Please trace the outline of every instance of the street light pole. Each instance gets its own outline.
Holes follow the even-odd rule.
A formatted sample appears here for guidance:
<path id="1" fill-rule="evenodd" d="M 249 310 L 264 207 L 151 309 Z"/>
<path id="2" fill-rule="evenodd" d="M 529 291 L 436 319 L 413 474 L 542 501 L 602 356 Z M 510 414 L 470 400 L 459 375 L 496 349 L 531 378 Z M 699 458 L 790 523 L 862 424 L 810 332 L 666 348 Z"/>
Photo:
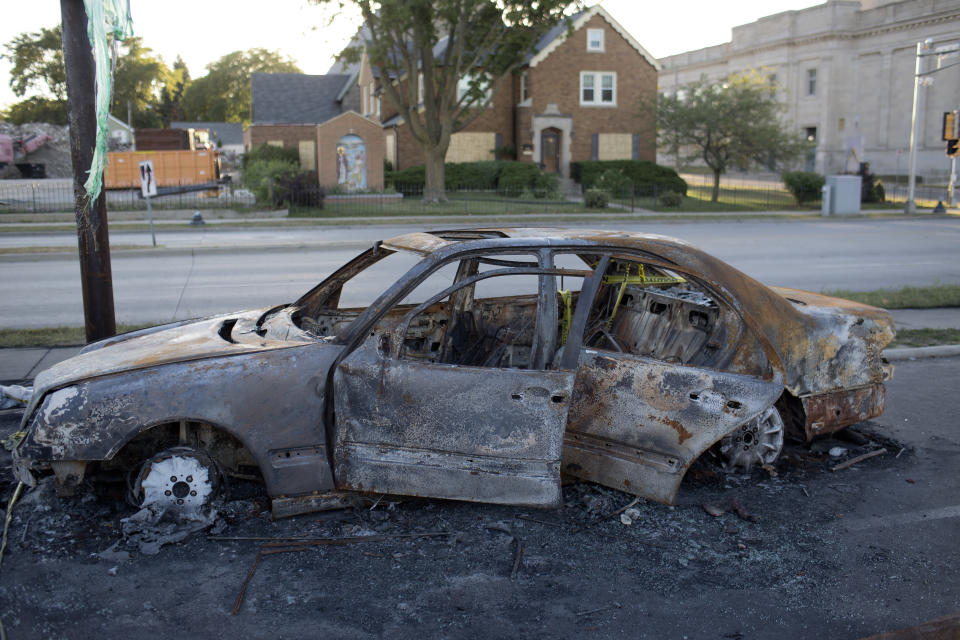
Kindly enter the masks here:
<path id="1" fill-rule="evenodd" d="M 915 195 L 916 143 L 920 97 L 922 52 L 930 43 L 929 39 L 923 42 L 918 42 L 916 49 L 916 61 L 914 79 L 914 92 L 912 109 L 910 141 L 908 179 L 908 193 L 905 208 L 905 213 L 910 214 L 916 213 Z"/>

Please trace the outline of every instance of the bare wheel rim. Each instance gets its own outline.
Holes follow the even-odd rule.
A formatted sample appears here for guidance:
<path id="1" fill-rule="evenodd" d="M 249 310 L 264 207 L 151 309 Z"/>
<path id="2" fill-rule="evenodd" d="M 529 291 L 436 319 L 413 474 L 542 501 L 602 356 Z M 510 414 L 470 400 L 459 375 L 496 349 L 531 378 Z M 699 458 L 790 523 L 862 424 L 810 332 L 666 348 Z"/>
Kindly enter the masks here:
<path id="1" fill-rule="evenodd" d="M 771 406 L 724 438 L 720 441 L 720 452 L 724 462 L 724 467 L 728 472 L 738 469 L 749 470 L 756 466 L 771 464 L 776 460 L 782 450 L 784 439 L 784 424 L 779 413 L 775 407 Z"/>

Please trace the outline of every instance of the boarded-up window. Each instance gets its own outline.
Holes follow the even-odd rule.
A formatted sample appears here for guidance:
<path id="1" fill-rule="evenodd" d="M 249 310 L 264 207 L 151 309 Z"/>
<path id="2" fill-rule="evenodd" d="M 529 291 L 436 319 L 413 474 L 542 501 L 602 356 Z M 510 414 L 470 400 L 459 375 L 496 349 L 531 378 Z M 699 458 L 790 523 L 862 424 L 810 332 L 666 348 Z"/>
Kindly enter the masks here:
<path id="1" fill-rule="evenodd" d="M 632 134 L 622 134 L 600 133 L 598 136 L 598 160 L 629 160 L 633 158 L 633 138 Z"/>
<path id="2" fill-rule="evenodd" d="M 396 168 L 396 154 L 395 137 L 393 133 L 389 133 L 385 135 L 386 155 L 386 159 L 395 170 Z"/>
<path id="3" fill-rule="evenodd" d="M 301 140 L 298 144 L 299 159 L 301 169 L 305 171 L 316 171 L 316 143 L 312 140 Z"/>
<path id="4" fill-rule="evenodd" d="M 281 147 L 281 149 L 284 145 L 282 140 L 268 140 L 266 144 L 270 146 L 277 147 Z"/>
<path id="5" fill-rule="evenodd" d="M 475 162 L 495 160 L 496 134 L 491 132 L 487 133 L 461 132 L 452 135 L 448 152 L 446 158 L 446 162 Z"/>

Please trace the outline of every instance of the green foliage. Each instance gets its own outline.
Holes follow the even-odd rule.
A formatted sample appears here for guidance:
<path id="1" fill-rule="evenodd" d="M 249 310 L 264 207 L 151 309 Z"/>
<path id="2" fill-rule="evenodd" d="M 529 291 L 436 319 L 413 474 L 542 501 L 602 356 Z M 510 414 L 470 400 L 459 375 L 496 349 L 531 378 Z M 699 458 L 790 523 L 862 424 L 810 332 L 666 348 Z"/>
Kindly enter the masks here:
<path id="1" fill-rule="evenodd" d="M 730 168 L 757 165 L 769 168 L 790 163 L 800 155 L 808 146 L 798 133 L 781 121 L 782 107 L 776 98 L 776 88 L 764 73 L 755 70 L 744 73 L 732 74 L 721 80 L 711 82 L 704 76 L 672 93 L 661 94 L 656 101 L 643 101 L 640 106 L 642 114 L 655 113 L 661 145 L 665 151 L 678 154 L 686 161 L 702 160 L 714 173 L 713 202 L 718 198 L 720 176 Z"/>
<path id="2" fill-rule="evenodd" d="M 243 169 L 242 176 L 242 184 L 255 194 L 258 203 L 264 203 L 269 202 L 273 204 L 275 200 L 274 193 L 276 186 L 282 181 L 291 179 L 300 172 L 297 164 L 283 159 L 265 159 L 247 163 Z"/>
<path id="3" fill-rule="evenodd" d="M 671 191 L 663 192 L 659 197 L 659 205 L 666 207 L 679 207 L 683 201 L 683 196 L 677 192 Z"/>
<path id="4" fill-rule="evenodd" d="M 264 144 L 252 148 L 241 156 L 240 163 L 242 171 L 246 171 L 248 165 L 260 162 L 276 160 L 285 162 L 299 166 L 299 153 L 294 149 Z"/>
<path id="5" fill-rule="evenodd" d="M 35 96 L 10 105 L 6 110 L 0 112 L 0 120 L 6 120 L 16 125 L 35 122 L 42 122 L 61 125 L 67 124 L 67 102 Z"/>
<path id="6" fill-rule="evenodd" d="M 449 190 L 497 190 L 502 193 L 516 195 L 528 189 L 538 197 L 544 197 L 557 193 L 559 181 L 556 174 L 549 173 L 530 163 L 515 161 L 488 161 L 472 163 L 449 163 L 445 165 L 445 188 Z M 386 183 L 407 194 L 422 194 L 426 181 L 425 165 L 416 165 L 400 171 L 387 172 Z"/>
<path id="7" fill-rule="evenodd" d="M 260 48 L 256 48 L 246 51 L 235 51 L 208 65 L 206 75 L 191 82 L 184 92 L 182 103 L 186 119 L 193 121 L 238 122 L 248 123 L 251 117 L 250 108 L 251 97 L 250 88 L 251 74 L 255 72 L 278 73 L 302 73 L 295 63 L 276 52 Z"/>
<path id="8" fill-rule="evenodd" d="M 618 172 L 627 178 L 633 185 L 635 194 L 644 195 L 670 190 L 686 195 L 687 189 L 687 184 L 673 169 L 648 161 L 624 160 L 612 161 L 588 161 L 572 163 L 571 167 L 572 177 L 576 180 L 586 189 L 594 188 L 602 176 L 611 171 Z"/>
<path id="9" fill-rule="evenodd" d="M 584 194 L 584 203 L 586 207 L 593 209 L 604 209 L 607 207 L 609 200 L 609 196 L 607 192 L 599 189 L 588 189 Z"/>
<path id="10" fill-rule="evenodd" d="M 516 147 L 512 144 L 506 144 L 495 147 L 493 150 L 496 160 L 509 161 L 516 159 Z"/>
<path id="11" fill-rule="evenodd" d="M 631 193 L 632 184 L 630 179 L 620 171 L 615 169 L 606 169 L 595 183 L 595 188 L 605 191 L 613 197 L 623 197 Z"/>
<path id="12" fill-rule="evenodd" d="M 10 73 L 10 86 L 16 96 L 22 97 L 31 92 L 45 93 L 59 101 L 66 101 L 66 86 L 62 47 L 62 33 L 60 24 L 51 29 L 41 28 L 39 32 L 23 33 L 5 44 L 6 52 L 1 57 L 12 62 Z"/>
<path id="13" fill-rule="evenodd" d="M 500 163 L 492 161 L 487 162 L 465 163 L 446 163 L 445 182 L 448 189 L 457 189 L 470 190 L 495 188 L 501 171 Z"/>
<path id="14" fill-rule="evenodd" d="M 815 172 L 797 171 L 783 173 L 781 177 L 784 184 L 794 197 L 799 205 L 815 201 L 821 198 L 822 192 L 822 188 L 825 183 L 825 178 Z"/>
<path id="15" fill-rule="evenodd" d="M 828 295 L 888 309 L 923 308 L 960 307 L 960 285 L 952 284 L 938 284 L 930 286 L 907 286 L 897 289 L 884 289 L 869 291 L 835 290 L 823 292 Z"/>
<path id="16" fill-rule="evenodd" d="M 42 29 L 38 32 L 20 34 L 5 45 L 6 53 L 1 56 L 13 62 L 10 85 L 16 95 L 25 96 L 28 92 L 34 94 L 11 106 L 7 112 L 10 120 L 17 123 L 36 122 L 66 123 L 66 86 L 62 47 L 61 26 L 50 29 Z M 128 100 L 133 105 L 133 126 L 138 127 L 159 127 L 162 122 L 157 107 L 161 97 L 161 92 L 171 77 L 171 70 L 145 46 L 139 38 L 132 37 L 121 42 L 115 71 L 112 103 L 125 114 Z"/>

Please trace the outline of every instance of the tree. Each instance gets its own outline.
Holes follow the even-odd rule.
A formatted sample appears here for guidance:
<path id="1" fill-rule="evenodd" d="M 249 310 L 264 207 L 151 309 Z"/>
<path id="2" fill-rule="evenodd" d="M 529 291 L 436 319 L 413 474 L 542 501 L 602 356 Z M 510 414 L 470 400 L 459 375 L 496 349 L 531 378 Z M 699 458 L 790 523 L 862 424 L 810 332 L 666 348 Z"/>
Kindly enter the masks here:
<path id="1" fill-rule="evenodd" d="M 184 92 L 182 104 L 186 119 L 200 121 L 239 122 L 247 123 L 250 119 L 250 77 L 253 72 L 284 73 L 302 73 L 295 63 L 275 52 L 260 48 L 255 48 L 247 51 L 235 51 L 208 65 L 206 75 L 191 82 Z"/>
<path id="2" fill-rule="evenodd" d="M 776 87 L 759 71 L 733 74 L 718 82 L 710 82 L 704 77 L 683 87 L 673 95 L 661 94 L 655 104 L 641 104 L 641 111 L 648 113 L 655 109 L 659 138 L 668 141 L 672 150 L 676 144 L 681 155 L 687 150 L 685 161 L 702 160 L 713 172 L 712 202 L 718 201 L 720 177 L 730 166 L 748 166 L 752 164 L 771 167 L 792 162 L 806 147 L 806 142 L 780 119 L 782 108 L 776 100 Z"/>
<path id="3" fill-rule="evenodd" d="M 13 62 L 10 85 L 16 95 L 27 99 L 9 106 L 5 115 L 15 123 L 42 121 L 56 123 L 66 123 L 66 88 L 62 46 L 62 31 L 59 25 L 51 29 L 42 29 L 38 32 L 21 34 L 6 44 L 3 57 Z M 140 38 L 127 38 L 120 46 L 114 77 L 113 104 L 116 109 L 124 111 L 129 100 L 134 109 L 134 126 L 143 127 L 159 126 L 160 118 L 156 108 L 160 97 L 160 91 L 167 82 L 171 72 L 162 60 L 152 55 L 152 49 L 143 46 Z"/>
<path id="4" fill-rule="evenodd" d="M 161 91 L 160 101 L 157 108 L 160 117 L 164 128 L 169 128 L 172 121 L 185 120 L 185 112 L 183 106 L 183 97 L 186 87 L 191 83 L 190 74 L 185 62 L 178 56 L 174 64 L 166 85 Z"/>
<path id="5" fill-rule="evenodd" d="M 541 36 L 564 19 L 566 9 L 580 4 L 569 0 L 361 0 L 353 0 L 363 16 L 364 24 L 353 43 L 343 54 L 348 59 L 358 59 L 364 50 L 381 79 L 398 79 L 380 82 L 384 97 L 403 119 L 424 154 L 426 175 L 424 200 L 434 202 L 444 201 L 444 163 L 452 134 L 466 127 L 488 107 L 493 96 L 522 64 Z"/>

